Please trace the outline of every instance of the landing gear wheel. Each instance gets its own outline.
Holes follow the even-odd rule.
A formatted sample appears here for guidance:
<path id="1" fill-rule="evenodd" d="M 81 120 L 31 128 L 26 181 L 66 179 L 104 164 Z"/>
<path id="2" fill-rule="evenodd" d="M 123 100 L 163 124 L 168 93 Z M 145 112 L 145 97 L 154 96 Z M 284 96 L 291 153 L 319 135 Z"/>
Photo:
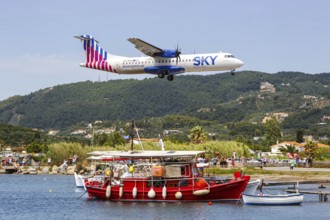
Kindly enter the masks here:
<path id="1" fill-rule="evenodd" d="M 173 75 L 168 75 L 167 78 L 169 81 L 173 81 L 174 77 Z"/>
<path id="2" fill-rule="evenodd" d="M 234 76 L 235 74 L 235 69 L 231 70 L 231 75 Z"/>
<path id="3" fill-rule="evenodd" d="M 163 73 L 159 73 L 158 76 L 158 77 L 162 79 L 163 77 L 164 79 L 164 74 Z"/>

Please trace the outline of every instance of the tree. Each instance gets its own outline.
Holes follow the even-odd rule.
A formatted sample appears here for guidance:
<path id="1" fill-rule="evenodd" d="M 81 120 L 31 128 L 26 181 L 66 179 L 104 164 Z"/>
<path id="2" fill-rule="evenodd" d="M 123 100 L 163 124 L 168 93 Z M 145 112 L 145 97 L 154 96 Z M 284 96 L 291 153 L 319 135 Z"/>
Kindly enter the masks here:
<path id="1" fill-rule="evenodd" d="M 308 141 L 306 145 L 304 146 L 305 150 L 306 151 L 304 151 L 306 155 L 308 158 L 313 157 L 314 157 L 317 151 L 317 145 L 316 143 L 312 141 Z"/>
<path id="2" fill-rule="evenodd" d="M 305 142 L 304 141 L 303 136 L 303 131 L 304 130 L 300 129 L 296 131 L 296 142 L 301 143 Z"/>
<path id="3" fill-rule="evenodd" d="M 264 124 L 265 132 L 265 137 L 268 144 L 268 145 L 272 145 L 277 143 L 277 141 L 280 141 L 282 136 L 280 123 L 278 121 L 275 117 L 271 117 L 271 119 L 267 120 L 268 121 Z"/>
<path id="4" fill-rule="evenodd" d="M 124 145 L 127 141 L 121 136 L 119 132 L 114 132 L 109 135 L 105 144 L 110 146 L 115 147 L 119 145 Z"/>
<path id="5" fill-rule="evenodd" d="M 293 158 L 294 154 L 298 154 L 299 152 L 295 145 L 287 145 L 284 147 L 279 148 L 279 149 L 283 155 L 288 155 L 288 154 L 292 155 Z"/>
<path id="6" fill-rule="evenodd" d="M 43 149 L 42 145 L 34 141 L 28 145 L 26 150 L 27 150 L 28 153 L 39 153 L 43 151 Z"/>
<path id="7" fill-rule="evenodd" d="M 203 132 L 203 128 L 200 126 L 196 126 L 194 127 L 190 130 L 190 132 L 189 137 L 191 141 L 197 144 L 199 144 L 206 140 L 207 140 L 207 133 Z"/>

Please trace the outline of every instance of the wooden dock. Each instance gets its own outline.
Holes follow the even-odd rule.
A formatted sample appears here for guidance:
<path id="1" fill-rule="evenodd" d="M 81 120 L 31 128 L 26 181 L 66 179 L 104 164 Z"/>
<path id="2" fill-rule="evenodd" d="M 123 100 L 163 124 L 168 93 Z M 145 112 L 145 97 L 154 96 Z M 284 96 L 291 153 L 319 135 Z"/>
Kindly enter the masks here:
<path id="1" fill-rule="evenodd" d="M 279 182 L 264 182 L 262 179 L 261 187 L 260 185 L 261 191 L 263 186 L 268 186 L 287 185 L 292 185 L 294 186 L 285 191 L 289 193 L 296 193 L 298 192 L 304 194 L 312 194 L 319 195 L 319 200 L 320 202 L 324 202 L 328 201 L 328 195 L 330 195 L 330 191 L 320 190 L 309 190 L 307 191 L 303 190 L 299 190 L 299 184 L 321 184 L 319 188 L 321 189 L 325 189 L 326 187 L 325 188 L 322 184 L 326 183 L 330 183 L 330 180 L 325 180 L 305 181 L 299 181 Z"/>
<path id="2" fill-rule="evenodd" d="M 299 193 L 306 194 L 314 194 L 319 195 L 319 200 L 320 202 L 324 202 L 328 201 L 328 195 L 330 195 L 330 191 L 316 191 L 318 190 L 312 191 L 298 190 Z M 286 192 L 291 193 L 295 193 L 298 191 L 296 190 L 286 190 Z"/>
<path id="3" fill-rule="evenodd" d="M 319 180 L 307 181 L 309 180 L 305 181 L 295 181 L 279 182 L 264 182 L 262 179 L 262 185 L 264 186 L 268 186 L 285 185 L 294 185 L 294 186 L 298 184 L 298 185 L 301 184 L 320 184 L 329 183 L 330 185 L 330 180 Z"/>

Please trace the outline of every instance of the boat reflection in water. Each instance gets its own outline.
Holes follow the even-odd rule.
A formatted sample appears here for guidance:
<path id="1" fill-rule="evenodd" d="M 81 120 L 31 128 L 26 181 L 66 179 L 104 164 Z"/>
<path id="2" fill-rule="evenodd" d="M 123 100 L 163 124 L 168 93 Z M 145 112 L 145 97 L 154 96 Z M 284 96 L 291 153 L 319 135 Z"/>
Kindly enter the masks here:
<path id="1" fill-rule="evenodd" d="M 101 152 L 108 157 L 107 161 L 111 161 L 109 169 L 105 173 L 105 177 L 100 180 L 86 180 L 85 185 L 90 198 L 106 199 L 112 201 L 163 201 L 167 202 L 184 201 L 235 201 L 239 200 L 249 181 L 250 176 L 242 176 L 236 171 L 234 179 L 223 182 L 213 181 L 206 181 L 199 173 L 196 164 L 197 156 L 206 153 L 203 151 L 126 151 L 122 152 L 116 151 Z"/>

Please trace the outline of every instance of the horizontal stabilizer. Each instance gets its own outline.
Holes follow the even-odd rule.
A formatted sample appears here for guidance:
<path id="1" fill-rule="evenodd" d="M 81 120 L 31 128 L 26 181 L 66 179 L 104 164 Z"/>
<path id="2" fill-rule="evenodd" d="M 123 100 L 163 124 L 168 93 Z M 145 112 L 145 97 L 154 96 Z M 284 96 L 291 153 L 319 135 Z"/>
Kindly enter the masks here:
<path id="1" fill-rule="evenodd" d="M 96 40 L 96 39 L 89 35 L 82 35 L 80 36 L 73 36 L 76 38 L 81 40 L 81 41 L 85 40 L 89 41 L 93 40 L 98 43 L 100 42 Z"/>

